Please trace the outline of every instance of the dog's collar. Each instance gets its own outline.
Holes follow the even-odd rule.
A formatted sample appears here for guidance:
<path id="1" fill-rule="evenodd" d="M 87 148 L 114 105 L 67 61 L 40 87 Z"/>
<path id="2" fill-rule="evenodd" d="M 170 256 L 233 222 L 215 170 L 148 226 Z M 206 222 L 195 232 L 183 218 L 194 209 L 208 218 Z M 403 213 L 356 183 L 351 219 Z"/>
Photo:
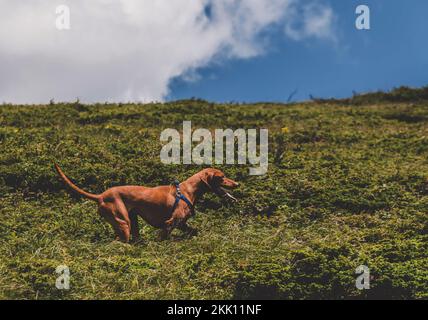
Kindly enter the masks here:
<path id="1" fill-rule="evenodd" d="M 176 193 L 175 202 L 172 209 L 171 213 L 173 213 L 175 210 L 180 200 L 184 201 L 189 207 L 193 213 L 194 211 L 194 207 L 193 205 L 187 197 L 181 193 L 179 184 L 180 185 L 179 181 L 175 180 L 174 183 L 174 184 L 176 188 Z"/>

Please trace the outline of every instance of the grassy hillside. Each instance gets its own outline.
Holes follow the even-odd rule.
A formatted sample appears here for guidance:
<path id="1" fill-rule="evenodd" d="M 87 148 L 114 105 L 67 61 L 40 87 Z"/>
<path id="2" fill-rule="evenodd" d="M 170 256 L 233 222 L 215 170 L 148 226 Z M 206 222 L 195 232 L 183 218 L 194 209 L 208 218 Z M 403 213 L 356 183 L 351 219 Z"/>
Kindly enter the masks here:
<path id="1" fill-rule="evenodd" d="M 241 105 L 235 104 L 213 104 L 198 100 L 146 105 L 127 104 L 83 105 L 79 103 L 32 106 L 0 105 L 0 298 L 57 299 L 126 299 L 313 298 L 428 298 L 428 109 L 427 90 L 413 91 L 405 88 L 405 95 L 375 94 L 341 101 L 324 100 L 292 105 L 268 104 Z M 157 185 L 170 183 L 174 178 L 183 179 L 200 170 L 198 166 L 167 166 L 160 163 L 160 131 L 169 127 L 180 129 L 183 120 L 191 120 L 194 128 L 255 128 L 266 127 L 270 129 L 270 164 L 267 176 L 249 176 L 247 166 L 224 166 L 219 168 L 242 185 L 234 194 L 240 201 L 237 205 L 223 204 L 214 196 L 208 195 L 197 206 L 198 214 L 189 223 L 200 230 L 198 236 L 188 239 L 176 230 L 170 241 L 158 241 L 158 231 L 144 224 L 141 233 L 145 241 L 134 246 L 114 241 L 111 229 L 96 213 L 96 206 L 93 202 L 69 195 L 53 170 L 52 163 L 56 160 L 77 184 L 92 192 L 100 192 L 111 186 L 126 184 Z M 370 290 L 360 291 L 355 288 L 355 268 L 362 264 L 369 266 L 373 276 Z M 71 269 L 71 289 L 63 292 L 55 288 L 55 268 L 63 263 Z"/>

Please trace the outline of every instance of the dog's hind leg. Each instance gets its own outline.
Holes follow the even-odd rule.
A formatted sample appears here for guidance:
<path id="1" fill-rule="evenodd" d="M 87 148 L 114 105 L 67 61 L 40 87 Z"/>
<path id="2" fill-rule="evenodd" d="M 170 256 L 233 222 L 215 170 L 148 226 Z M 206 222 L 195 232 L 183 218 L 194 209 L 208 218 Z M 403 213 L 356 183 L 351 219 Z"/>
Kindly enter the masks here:
<path id="1" fill-rule="evenodd" d="M 121 199 L 118 199 L 115 203 L 115 208 L 117 227 L 118 227 L 120 231 L 119 235 L 122 241 L 126 243 L 128 243 L 130 239 L 131 223 L 127 209 L 125 205 Z"/>
<path id="2" fill-rule="evenodd" d="M 120 240 L 120 231 L 118 227 L 118 223 L 116 221 L 114 211 L 114 206 L 112 203 L 108 203 L 108 204 L 103 202 L 100 206 L 99 205 L 98 211 L 101 217 L 103 217 L 111 226 L 115 235 L 115 240 Z"/>
<path id="3" fill-rule="evenodd" d="M 132 242 L 138 242 L 140 238 L 139 230 L 138 213 L 136 209 L 134 209 L 129 212 L 129 216 L 131 224 L 131 230 Z"/>

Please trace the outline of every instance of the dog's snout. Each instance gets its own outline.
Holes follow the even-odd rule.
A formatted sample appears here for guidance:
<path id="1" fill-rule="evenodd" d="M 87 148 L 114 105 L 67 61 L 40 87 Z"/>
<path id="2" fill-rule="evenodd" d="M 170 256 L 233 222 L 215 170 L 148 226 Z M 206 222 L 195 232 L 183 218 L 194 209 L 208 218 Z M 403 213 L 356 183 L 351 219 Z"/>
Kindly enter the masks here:
<path id="1" fill-rule="evenodd" d="M 234 180 L 228 179 L 224 181 L 224 185 L 226 185 L 228 187 L 235 188 L 239 186 L 239 183 L 235 182 Z"/>
<path id="2" fill-rule="evenodd" d="M 235 187 L 239 186 L 240 185 L 236 182 L 232 180 L 229 182 Z"/>

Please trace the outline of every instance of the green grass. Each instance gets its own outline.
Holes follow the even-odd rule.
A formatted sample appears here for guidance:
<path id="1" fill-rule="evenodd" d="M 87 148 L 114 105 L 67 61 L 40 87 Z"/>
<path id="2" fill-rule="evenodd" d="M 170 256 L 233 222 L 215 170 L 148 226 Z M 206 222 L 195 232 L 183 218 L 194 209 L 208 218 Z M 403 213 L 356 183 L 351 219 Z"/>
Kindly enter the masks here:
<path id="1" fill-rule="evenodd" d="M 148 105 L 127 104 L 83 105 L 79 103 L 32 106 L 0 105 L 0 299 L 220 299 L 243 298 L 301 299 L 354 298 L 428 298 L 428 104 L 425 95 L 409 89 L 395 99 L 394 93 L 355 97 L 344 101 L 326 100 L 292 105 L 270 104 L 213 104 L 200 100 Z M 176 231 L 170 241 L 158 241 L 158 231 L 144 224 L 141 232 L 144 242 L 135 246 L 114 241 L 110 227 L 97 216 L 95 203 L 69 194 L 55 174 L 51 163 L 57 161 L 69 177 L 86 190 L 100 192 L 111 186 L 127 184 L 155 185 L 168 184 L 175 178 L 183 179 L 200 170 L 198 166 L 169 166 L 160 164 L 160 131 L 169 127 L 180 129 L 183 120 L 192 120 L 192 128 L 270 128 L 270 162 L 268 174 L 260 177 L 248 176 L 248 166 L 219 166 L 232 178 L 240 182 L 242 186 L 233 193 L 240 201 L 237 205 L 224 204 L 214 196 L 208 195 L 197 206 L 198 214 L 189 223 L 200 230 L 198 236 L 188 239 Z M 362 264 L 369 266 L 373 277 L 370 290 L 360 291 L 355 288 L 355 269 Z M 71 290 L 62 291 L 55 288 L 55 268 L 63 263 L 71 269 Z"/>

